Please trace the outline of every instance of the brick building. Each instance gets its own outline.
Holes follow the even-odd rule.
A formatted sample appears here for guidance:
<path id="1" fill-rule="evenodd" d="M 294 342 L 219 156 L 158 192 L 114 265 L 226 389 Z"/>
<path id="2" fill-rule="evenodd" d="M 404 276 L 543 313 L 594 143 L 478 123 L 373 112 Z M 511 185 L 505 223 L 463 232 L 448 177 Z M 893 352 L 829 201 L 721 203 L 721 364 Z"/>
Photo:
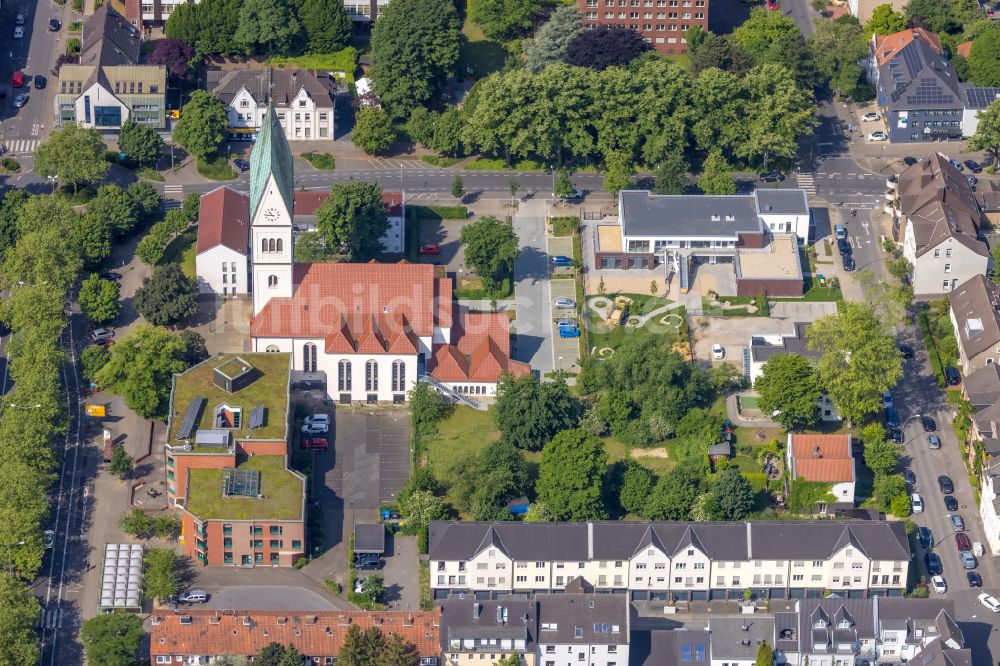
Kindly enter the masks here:
<path id="1" fill-rule="evenodd" d="M 599 25 L 615 25 L 627 27 L 637 31 L 658 51 L 665 54 L 686 53 L 687 47 L 683 32 L 696 25 L 708 32 L 708 22 L 709 0 L 576 0 L 583 17 L 585 26 L 589 28 Z"/>

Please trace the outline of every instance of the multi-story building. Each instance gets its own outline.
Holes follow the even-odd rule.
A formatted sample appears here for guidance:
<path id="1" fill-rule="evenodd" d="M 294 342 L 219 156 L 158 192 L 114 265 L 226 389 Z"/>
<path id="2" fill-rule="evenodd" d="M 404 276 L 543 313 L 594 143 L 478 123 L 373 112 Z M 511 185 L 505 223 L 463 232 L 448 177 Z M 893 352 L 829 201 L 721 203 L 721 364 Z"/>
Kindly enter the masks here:
<path id="1" fill-rule="evenodd" d="M 586 27 L 596 27 L 602 25 L 612 25 L 626 27 L 639 32 L 645 40 L 661 53 L 674 54 L 687 52 L 685 30 L 699 25 L 703 31 L 708 32 L 709 0 L 576 0 Z"/>
<path id="2" fill-rule="evenodd" d="M 818 512 L 832 511 L 836 507 L 854 508 L 856 472 L 852 448 L 851 435 L 826 435 L 789 433 L 786 451 L 786 465 L 792 481 L 800 479 L 807 481 L 829 484 L 831 494 L 835 499 L 834 505 L 817 507 Z"/>
<path id="3" fill-rule="evenodd" d="M 306 508 L 305 477 L 288 467 L 289 415 L 289 355 L 276 353 L 220 354 L 175 376 L 171 392 L 166 451 L 167 496 L 171 504 L 182 511 L 183 552 L 201 565 L 260 566 L 292 566 L 306 551 L 305 514 Z"/>
<path id="4" fill-rule="evenodd" d="M 249 232 L 248 197 L 224 186 L 201 196 L 200 201 L 196 251 L 196 273 L 200 293 L 217 294 L 224 297 L 234 296 L 247 296 L 250 292 L 249 267 Z"/>
<path id="5" fill-rule="evenodd" d="M 388 191 L 383 191 L 382 195 L 386 216 L 389 226 L 380 239 L 383 251 L 388 254 L 403 254 L 405 250 L 405 240 L 406 200 L 404 192 Z M 293 223 L 296 233 L 312 232 L 317 230 L 316 212 L 329 196 L 329 192 L 296 192 L 294 199 L 294 219 Z"/>
<path id="6" fill-rule="evenodd" d="M 364 30 L 369 29 L 371 24 L 376 20 L 380 12 L 389 4 L 390 0 L 343 0 L 343 4 L 347 12 L 354 22 L 357 29 Z"/>
<path id="7" fill-rule="evenodd" d="M 229 121 L 229 140 L 254 140 L 261 129 L 268 108 L 273 107 L 287 140 L 292 141 L 334 140 L 336 83 L 329 74 L 298 68 L 287 69 L 264 68 L 260 69 L 210 70 L 207 74 L 207 88 L 226 108 Z"/>
<path id="8" fill-rule="evenodd" d="M 441 653 L 447 666 L 474 666 L 486 658 L 491 665 L 516 653 L 524 666 L 537 666 L 538 606 L 537 601 L 512 597 L 495 600 L 482 600 L 471 597 L 464 599 L 457 598 L 441 600 L 438 604 L 441 610 Z"/>
<path id="9" fill-rule="evenodd" d="M 798 248 L 809 239 L 811 218 L 805 192 L 801 190 L 783 190 L 765 189 L 746 196 L 655 195 L 648 191 L 622 191 L 619 196 L 617 221 L 609 218 L 593 228 L 594 265 L 598 269 L 659 269 L 678 276 L 679 288 L 684 294 L 690 286 L 692 272 L 698 263 L 729 263 L 734 269 L 737 295 L 802 296 L 803 278 Z"/>
<path id="10" fill-rule="evenodd" d="M 111 7 L 111 3 L 105 3 L 86 20 L 83 29 L 79 64 L 63 64 L 58 73 L 58 87 L 53 99 L 57 126 L 67 122 L 75 122 L 84 127 L 105 130 L 117 130 L 129 118 L 140 124 L 159 129 L 165 127 L 166 70 L 164 66 L 140 64 L 140 31 Z"/>
<path id="11" fill-rule="evenodd" d="M 150 27 L 162 27 L 179 4 L 195 4 L 198 0 L 125 0 L 125 17 L 133 26 L 145 28 Z"/>
<path id="12" fill-rule="evenodd" d="M 936 663 L 932 661 L 920 661 L 917 657 L 923 653 L 932 653 L 941 648 L 951 652 L 952 657 L 961 654 L 968 655 L 968 651 L 964 649 L 964 637 L 954 620 L 954 602 L 950 600 L 936 599 L 923 600 L 919 603 L 904 599 L 879 599 L 874 603 L 875 611 L 879 662 L 884 663 Z M 957 664 L 961 661 L 950 661 Z M 936 649 L 934 643 L 939 643 Z"/>
<path id="13" fill-rule="evenodd" d="M 429 534 L 430 586 L 436 599 L 462 592 L 494 597 L 502 594 L 554 592 L 583 583 L 600 592 L 628 592 L 633 599 L 668 600 L 741 599 L 748 588 L 759 598 L 816 598 L 831 590 L 849 598 L 878 594 L 900 596 L 906 588 L 911 552 L 902 522 L 861 521 L 725 523 L 672 522 L 512 523 L 433 522 Z"/>
<path id="14" fill-rule="evenodd" d="M 577 593 L 538 596 L 538 654 L 537 663 L 541 666 L 625 666 L 629 665 L 630 623 L 630 608 L 626 595 L 596 595 Z"/>
<path id="15" fill-rule="evenodd" d="M 959 352 L 959 361 L 963 374 L 968 375 L 979 369 L 1000 363 L 1000 288 L 989 278 L 982 274 L 977 274 L 957 286 L 948 296 L 950 308 L 949 312 L 955 335 Z"/>
<path id="16" fill-rule="evenodd" d="M 755 666 L 757 652 L 761 643 L 766 643 L 774 648 L 775 642 L 775 619 L 771 617 L 709 617 L 708 622 L 708 630 L 710 637 L 710 662 L 712 666 Z"/>
<path id="17" fill-rule="evenodd" d="M 349 628 L 355 626 L 364 631 L 377 627 L 385 637 L 398 636 L 414 650 L 421 666 L 437 666 L 440 653 L 439 637 L 440 611 L 325 611 L 215 610 L 185 609 L 176 613 L 154 613 L 151 618 L 150 637 L 150 663 L 155 664 L 226 664 L 238 659 L 255 659 L 268 644 L 277 643 L 287 647 L 294 646 L 308 665 L 335 665 Z"/>

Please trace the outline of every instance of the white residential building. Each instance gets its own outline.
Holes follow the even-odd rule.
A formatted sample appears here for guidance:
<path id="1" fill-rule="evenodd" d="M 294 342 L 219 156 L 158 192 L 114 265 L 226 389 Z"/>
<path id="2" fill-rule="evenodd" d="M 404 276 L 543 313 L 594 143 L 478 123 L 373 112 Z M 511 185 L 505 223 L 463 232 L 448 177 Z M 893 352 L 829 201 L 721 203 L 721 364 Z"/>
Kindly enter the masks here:
<path id="1" fill-rule="evenodd" d="M 544 595 L 538 598 L 538 663 L 542 666 L 627 666 L 629 662 L 630 610 L 627 595 L 599 595 L 575 593 Z"/>
<path id="2" fill-rule="evenodd" d="M 200 200 L 198 235 L 196 253 L 196 274 L 200 293 L 219 294 L 224 297 L 249 295 L 250 289 L 248 254 L 249 232 L 248 197 L 226 187 L 221 187 L 202 196 Z"/>

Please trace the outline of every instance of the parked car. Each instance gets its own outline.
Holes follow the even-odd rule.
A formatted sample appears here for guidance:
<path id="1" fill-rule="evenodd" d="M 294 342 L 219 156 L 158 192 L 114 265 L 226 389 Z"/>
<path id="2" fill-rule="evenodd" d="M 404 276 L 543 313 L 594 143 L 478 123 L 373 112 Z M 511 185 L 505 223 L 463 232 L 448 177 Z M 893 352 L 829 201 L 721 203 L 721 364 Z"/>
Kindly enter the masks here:
<path id="1" fill-rule="evenodd" d="M 952 480 L 947 475 L 942 475 L 937 478 L 940 492 L 947 495 L 954 492 L 954 488 Z"/>
<path id="2" fill-rule="evenodd" d="M 843 240 L 847 238 L 847 233 L 846 229 L 839 223 L 834 225 L 834 234 L 837 240 Z"/>
<path id="3" fill-rule="evenodd" d="M 36 89 L 45 89 L 47 81 L 45 76 L 41 75 L 34 75 L 34 85 Z"/>
<path id="4" fill-rule="evenodd" d="M 575 301 L 572 299 L 564 297 L 561 297 L 554 300 L 554 307 L 557 309 L 576 309 L 577 305 Z"/>
<path id="5" fill-rule="evenodd" d="M 932 548 L 934 545 L 934 538 L 931 530 L 925 527 L 918 527 L 917 531 L 918 539 L 921 545 L 926 549 Z"/>
<path id="6" fill-rule="evenodd" d="M 241 172 L 247 172 L 250 168 L 250 164 L 247 160 L 239 159 L 234 159 L 234 166 Z"/>
<path id="7" fill-rule="evenodd" d="M 966 533 L 960 532 L 955 535 L 957 549 L 961 552 L 971 551 L 972 547 L 971 541 Z"/>
<path id="8" fill-rule="evenodd" d="M 16 26 L 14 30 L 14 39 L 22 39 L 24 36 L 24 27 L 20 26 Z"/>
<path id="9" fill-rule="evenodd" d="M 837 243 L 839 252 L 843 256 L 852 254 L 852 248 L 849 242 L 845 239 L 838 239 Z"/>
<path id="10" fill-rule="evenodd" d="M 580 331 L 578 327 L 574 326 L 564 326 L 559 328 L 559 334 L 560 338 L 576 338 L 580 336 Z"/>
<path id="11" fill-rule="evenodd" d="M 917 484 L 916 474 L 910 469 L 904 469 L 903 474 L 904 480 L 910 487 L 915 488 Z"/>
<path id="12" fill-rule="evenodd" d="M 947 382 L 950 385 L 958 385 L 961 381 L 960 373 L 957 369 L 952 366 L 947 366 L 944 371 Z"/>
<path id="13" fill-rule="evenodd" d="M 941 442 L 940 438 L 936 435 L 928 435 L 928 447 L 933 450 L 937 450 L 941 448 Z"/>
<path id="14" fill-rule="evenodd" d="M 940 559 L 936 554 L 929 552 L 925 554 L 925 561 L 929 575 L 940 575 L 942 572 L 942 567 Z"/>
<path id="15" fill-rule="evenodd" d="M 961 532 L 965 530 L 964 521 L 960 515 L 956 513 L 949 514 L 949 516 L 954 532 Z"/>
<path id="16" fill-rule="evenodd" d="M 308 416 L 303 419 L 303 423 L 308 424 L 315 424 L 319 423 L 326 424 L 328 427 L 330 423 L 330 418 L 329 414 L 323 413 L 315 413 Z"/>
<path id="17" fill-rule="evenodd" d="M 105 328 L 98 328 L 92 332 L 90 337 L 93 342 L 100 342 L 112 339 L 114 336 L 114 332 Z"/>
<path id="18" fill-rule="evenodd" d="M 897 427 L 890 430 L 891 436 L 894 443 L 899 444 L 903 444 L 904 440 L 904 435 L 902 429 Z"/>
<path id="19" fill-rule="evenodd" d="M 56 19 L 50 19 L 48 26 L 48 30 L 51 32 L 57 32 L 61 27 L 61 22 Z"/>
<path id="20" fill-rule="evenodd" d="M 959 556 L 960 556 L 960 560 L 964 569 L 972 569 L 976 568 L 978 563 L 976 558 L 971 552 L 967 551 L 960 551 Z"/>
<path id="21" fill-rule="evenodd" d="M 931 577 L 931 583 L 935 593 L 942 594 L 947 593 L 947 585 L 944 579 L 941 575 L 936 575 Z"/>
<path id="22" fill-rule="evenodd" d="M 301 428 L 301 433 L 307 436 L 311 436 L 328 433 L 329 429 L 329 424 L 323 423 L 316 423 L 312 424 L 304 424 Z"/>
<path id="23" fill-rule="evenodd" d="M 12 73 L 11 81 L 14 88 L 19 88 L 24 86 L 24 75 L 21 70 L 17 70 Z"/>
<path id="24" fill-rule="evenodd" d="M 886 414 L 886 419 L 887 423 L 890 428 L 895 428 L 899 426 L 899 420 L 898 415 L 896 411 L 893 407 L 890 407 L 885 410 Z"/>
<path id="25" fill-rule="evenodd" d="M 425 255 L 440 255 L 440 249 L 438 244 L 426 244 L 418 247 L 418 254 Z"/>
<path id="26" fill-rule="evenodd" d="M 886 133 L 882 131 L 877 131 L 868 134 L 868 140 L 874 142 L 881 142 L 885 141 L 889 138 Z"/>
<path id="27" fill-rule="evenodd" d="M 98 275 L 99 279 L 108 281 L 117 282 L 122 279 L 122 274 L 115 272 L 105 272 Z"/>
<path id="28" fill-rule="evenodd" d="M 936 424 L 935 420 L 931 417 L 924 414 L 921 418 L 921 423 L 923 428 L 925 432 L 932 432 L 936 431 Z"/>
<path id="29" fill-rule="evenodd" d="M 967 571 L 966 576 L 968 581 L 969 587 L 974 588 L 982 588 L 982 580 L 978 573 L 971 571 Z"/>
<path id="30" fill-rule="evenodd" d="M 311 438 L 303 438 L 300 445 L 303 450 L 307 450 L 324 451 L 328 449 L 328 442 L 325 438 L 319 437 L 315 437 Z"/>
<path id="31" fill-rule="evenodd" d="M 26 14 L 23 10 L 17 12 L 15 18 L 15 25 L 20 26 L 25 25 L 26 21 Z"/>
<path id="32" fill-rule="evenodd" d="M 43 530 L 44 544 L 45 549 L 52 549 L 54 546 L 55 533 L 54 530 L 48 529 Z"/>
<path id="33" fill-rule="evenodd" d="M 759 180 L 762 182 L 780 182 L 784 180 L 785 176 L 781 173 L 771 171 L 773 172 L 764 172 L 759 175 Z"/>
<path id="34" fill-rule="evenodd" d="M 986 593 L 980 593 L 977 598 L 981 604 L 994 613 L 1000 612 L 1000 601 L 991 595 Z"/>
<path id="35" fill-rule="evenodd" d="M 964 166 L 969 169 L 973 173 L 979 173 L 983 170 L 979 163 L 970 159 L 963 162 Z"/>
<path id="36" fill-rule="evenodd" d="M 551 257 L 551 264 L 555 267 L 567 267 L 573 265 L 573 260 L 567 256 L 561 255 L 556 255 Z"/>
<path id="37" fill-rule="evenodd" d="M 894 402 L 893 397 L 890 391 L 885 391 L 882 395 L 882 399 L 884 407 L 888 408 L 889 407 L 894 407 Z"/>
<path id="38" fill-rule="evenodd" d="M 380 570 L 383 564 L 381 557 L 376 554 L 361 554 L 355 556 L 355 568 L 359 570 Z"/>
<path id="39" fill-rule="evenodd" d="M 861 120 L 864 122 L 871 122 L 879 120 L 880 116 L 877 112 L 868 112 L 862 116 Z"/>
<path id="40" fill-rule="evenodd" d="M 965 177 L 967 181 L 970 186 L 974 186 L 977 185 L 978 181 L 977 177 L 973 175 L 969 175 Z"/>
<path id="41" fill-rule="evenodd" d="M 951 158 L 949 158 L 949 162 L 960 172 L 964 171 L 964 168 L 963 164 L 959 161 Z"/>
<path id="42" fill-rule="evenodd" d="M 20 108 L 24 106 L 27 102 L 29 98 L 29 95 L 25 93 L 19 93 L 14 97 L 13 104 L 15 108 Z"/>
<path id="43" fill-rule="evenodd" d="M 897 346 L 903 359 L 912 359 L 915 357 L 915 353 L 911 346 L 901 344 Z"/>
<path id="44" fill-rule="evenodd" d="M 855 270 L 856 266 L 855 261 L 851 255 L 847 254 L 842 256 L 843 271 L 847 272 L 851 272 Z"/>
<path id="45" fill-rule="evenodd" d="M 902 161 L 907 166 L 912 166 L 916 164 L 919 160 L 912 156 L 905 156 Z"/>
<path id="46" fill-rule="evenodd" d="M 714 360 L 721 360 L 725 358 L 725 350 L 723 346 L 718 344 L 712 344 L 712 356 Z"/>
<path id="47" fill-rule="evenodd" d="M 202 590 L 197 589 L 183 592 L 179 595 L 178 600 L 183 603 L 204 603 L 208 601 L 208 594 Z"/>
<path id="48" fill-rule="evenodd" d="M 912 513 L 917 514 L 922 513 L 924 509 L 924 505 L 921 496 L 917 493 L 913 493 L 911 496 L 911 503 Z"/>
<path id="49" fill-rule="evenodd" d="M 946 510 L 950 512 L 958 511 L 959 507 L 956 498 L 952 495 L 944 495 L 943 500 Z"/>

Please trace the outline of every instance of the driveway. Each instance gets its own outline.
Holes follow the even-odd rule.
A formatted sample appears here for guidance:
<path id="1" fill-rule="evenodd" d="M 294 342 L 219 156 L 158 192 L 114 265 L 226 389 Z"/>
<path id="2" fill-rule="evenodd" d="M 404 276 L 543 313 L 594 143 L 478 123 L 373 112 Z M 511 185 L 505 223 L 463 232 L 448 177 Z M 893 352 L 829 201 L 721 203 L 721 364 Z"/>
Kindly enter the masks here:
<path id="1" fill-rule="evenodd" d="M 207 603 L 188 606 L 181 605 L 182 609 L 186 607 L 227 611 L 245 609 L 263 610 L 316 611 L 348 610 L 354 607 L 344 600 L 301 587 L 290 585 L 274 585 L 270 586 L 254 585 L 205 585 L 199 582 L 200 587 L 210 595 Z M 211 576 L 202 576 L 201 579 L 207 579 Z M 305 579 L 308 585 L 313 582 Z"/>
<path id="2" fill-rule="evenodd" d="M 513 354 L 515 359 L 529 363 L 534 371 L 542 376 L 553 369 L 553 350 L 550 323 L 553 315 L 551 305 L 552 296 L 548 276 L 548 252 L 544 227 L 547 204 L 544 200 L 531 199 L 520 204 L 518 212 L 514 215 L 512 224 L 520 242 L 521 250 L 514 264 L 515 286 L 515 312 L 516 348 Z"/>
<path id="3" fill-rule="evenodd" d="M 418 262 L 445 265 L 447 272 L 460 277 L 464 271 L 464 249 L 460 242 L 461 229 L 476 220 L 438 220 L 422 219 L 417 221 L 418 227 L 417 238 L 420 246 L 428 244 L 437 244 L 440 249 L 440 255 L 418 255 Z"/>
<path id="4" fill-rule="evenodd" d="M 387 535 L 386 542 L 385 564 L 381 573 L 384 578 L 385 593 L 383 600 L 387 608 L 406 610 L 418 610 L 420 597 L 419 582 L 419 556 L 415 536 Z M 369 572 L 359 572 L 363 576 Z"/>

